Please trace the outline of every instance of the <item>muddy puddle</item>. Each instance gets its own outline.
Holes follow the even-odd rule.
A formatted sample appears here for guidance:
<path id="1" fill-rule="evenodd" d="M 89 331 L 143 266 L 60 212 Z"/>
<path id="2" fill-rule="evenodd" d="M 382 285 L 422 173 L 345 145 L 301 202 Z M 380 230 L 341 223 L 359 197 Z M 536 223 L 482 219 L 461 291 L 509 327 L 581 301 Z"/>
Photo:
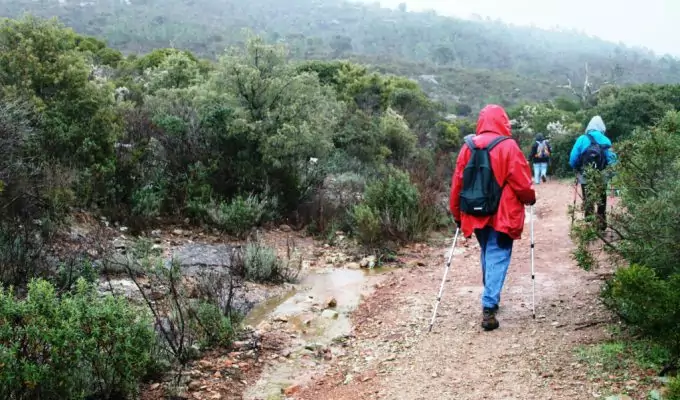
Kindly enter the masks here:
<path id="1" fill-rule="evenodd" d="M 311 271 L 303 278 L 297 289 L 263 303 L 251 311 L 244 322 L 249 325 L 262 328 L 271 328 L 289 333 L 291 340 L 291 346 L 284 351 L 284 355 L 271 360 L 271 364 L 264 371 L 258 382 L 250 383 L 249 388 L 244 395 L 244 399 L 257 400 L 285 399 L 282 390 L 294 384 L 303 384 L 314 374 L 323 369 L 326 361 L 343 354 L 341 343 L 353 331 L 349 313 L 358 307 L 363 297 L 369 294 L 375 284 L 388 269 L 377 268 L 369 270 L 333 269 Z M 329 307 L 331 299 L 335 300 L 335 307 Z"/>

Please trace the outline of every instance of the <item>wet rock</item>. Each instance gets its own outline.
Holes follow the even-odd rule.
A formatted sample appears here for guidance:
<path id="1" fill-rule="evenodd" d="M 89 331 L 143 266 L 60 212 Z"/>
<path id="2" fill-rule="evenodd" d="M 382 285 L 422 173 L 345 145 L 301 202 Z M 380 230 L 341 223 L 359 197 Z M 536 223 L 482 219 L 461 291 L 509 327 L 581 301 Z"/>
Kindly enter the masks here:
<path id="1" fill-rule="evenodd" d="M 151 232 L 151 236 L 154 237 L 160 237 L 162 235 L 162 231 L 160 230 L 154 230 Z"/>
<path id="2" fill-rule="evenodd" d="M 293 395 L 299 392 L 301 388 L 301 386 L 297 384 L 294 384 L 282 390 L 283 394 L 288 397 Z"/>
<path id="3" fill-rule="evenodd" d="M 172 231 L 173 235 L 180 236 L 182 236 L 184 233 L 184 231 L 180 229 L 176 229 Z"/>
<path id="4" fill-rule="evenodd" d="M 347 264 L 346 263 L 345 268 L 350 269 L 360 269 L 361 267 L 362 266 L 358 263 L 354 262 L 351 262 Z"/>
<path id="5" fill-rule="evenodd" d="M 149 294 L 149 299 L 153 301 L 157 301 L 163 299 L 166 295 L 167 294 L 162 291 L 158 290 L 152 290 Z"/>
<path id="6" fill-rule="evenodd" d="M 360 379 L 361 382 L 366 382 L 373 379 L 377 376 L 377 373 L 374 369 L 363 374 Z"/>
<path id="7" fill-rule="evenodd" d="M 115 249 L 119 250 L 123 250 L 127 248 L 127 244 L 124 238 L 118 238 L 113 241 L 113 245 Z"/>
<path id="8" fill-rule="evenodd" d="M 100 293 L 110 293 L 113 288 L 113 293 L 117 295 L 121 295 L 128 299 L 134 299 L 141 300 L 142 298 L 141 294 L 138 288 L 135 283 L 131 280 L 127 279 L 112 279 L 107 282 L 101 282 L 98 289 Z"/>
<path id="9" fill-rule="evenodd" d="M 337 302 L 336 298 L 331 296 L 326 300 L 325 304 L 327 308 L 334 308 L 337 306 Z"/>
<path id="10" fill-rule="evenodd" d="M 375 267 L 376 262 L 377 258 L 374 255 L 363 258 L 359 263 L 361 268 L 371 268 Z"/>
<path id="11" fill-rule="evenodd" d="M 421 267 L 426 265 L 426 263 L 421 260 L 410 260 L 412 261 L 408 261 L 406 265 L 407 267 L 412 268 Z"/>
<path id="12" fill-rule="evenodd" d="M 70 239 L 74 241 L 80 241 L 87 237 L 87 236 L 89 232 L 85 229 L 78 227 L 73 226 L 75 227 L 71 227 L 70 235 Z"/>
<path id="13" fill-rule="evenodd" d="M 234 341 L 232 345 L 233 345 L 234 349 L 239 350 L 244 350 L 250 347 L 250 343 L 246 341 Z"/>
<path id="14" fill-rule="evenodd" d="M 329 309 L 327 309 L 323 311 L 321 315 L 323 318 L 330 319 L 336 319 L 339 317 L 339 313 L 337 311 Z"/>
<path id="15" fill-rule="evenodd" d="M 182 268 L 185 274 L 191 275 L 203 270 L 210 269 L 225 269 L 231 267 L 234 256 L 238 248 L 224 244 L 215 245 L 191 243 L 183 246 L 176 250 L 173 255 Z"/>
<path id="16" fill-rule="evenodd" d="M 188 386 L 188 389 L 191 391 L 196 391 L 200 389 L 202 385 L 200 381 L 191 381 Z"/>
<path id="17" fill-rule="evenodd" d="M 279 229 L 282 231 L 287 233 L 292 231 L 292 228 L 288 225 L 282 224 L 284 225 L 280 225 Z"/>

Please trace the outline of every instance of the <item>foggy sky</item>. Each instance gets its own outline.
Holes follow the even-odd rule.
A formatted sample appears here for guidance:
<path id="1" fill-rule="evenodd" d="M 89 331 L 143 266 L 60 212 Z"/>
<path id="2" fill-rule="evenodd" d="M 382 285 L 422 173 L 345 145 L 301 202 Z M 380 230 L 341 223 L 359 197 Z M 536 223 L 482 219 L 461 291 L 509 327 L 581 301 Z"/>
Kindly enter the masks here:
<path id="1" fill-rule="evenodd" d="M 571 28 L 614 42 L 622 42 L 628 45 L 646 47 L 660 54 L 670 54 L 680 57 L 680 45 L 676 38 L 680 37 L 680 0 L 380 0 L 364 0 L 368 2 L 379 1 L 382 6 L 395 7 L 400 3 L 405 2 L 409 10 L 416 11 L 432 9 L 443 15 L 450 15 L 467 18 L 474 14 L 519 25 L 533 25 L 544 28 L 560 27 Z"/>

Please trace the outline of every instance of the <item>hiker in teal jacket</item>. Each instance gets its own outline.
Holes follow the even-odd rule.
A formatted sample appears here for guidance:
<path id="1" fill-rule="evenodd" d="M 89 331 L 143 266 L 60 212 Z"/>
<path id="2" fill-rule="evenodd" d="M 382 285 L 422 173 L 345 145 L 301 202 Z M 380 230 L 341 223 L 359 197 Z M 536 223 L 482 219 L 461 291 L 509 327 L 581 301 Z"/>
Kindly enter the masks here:
<path id="1" fill-rule="evenodd" d="M 586 204 L 587 193 L 586 180 L 580 165 L 580 160 L 582 155 L 591 144 L 589 135 L 604 149 L 604 153 L 607 161 L 607 166 L 611 166 L 617 162 L 617 157 L 615 153 L 612 149 L 612 141 L 605 135 L 606 127 L 600 115 L 593 117 L 588 124 L 584 134 L 577 139 L 571 151 L 569 163 L 572 169 L 576 170 L 577 176 L 577 182 L 581 185 L 584 204 Z M 599 199 L 597 203 L 597 213 L 600 218 L 600 227 L 606 226 L 606 199 L 607 201 L 606 190 L 597 196 Z M 593 207 L 585 207 L 585 217 L 592 215 Z"/>

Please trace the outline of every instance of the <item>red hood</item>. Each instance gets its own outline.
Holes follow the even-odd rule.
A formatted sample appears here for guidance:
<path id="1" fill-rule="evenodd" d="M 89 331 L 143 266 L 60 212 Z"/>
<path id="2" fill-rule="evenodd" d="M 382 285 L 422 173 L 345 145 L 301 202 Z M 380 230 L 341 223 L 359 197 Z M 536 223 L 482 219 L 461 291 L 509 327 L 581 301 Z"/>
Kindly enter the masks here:
<path id="1" fill-rule="evenodd" d="M 511 126 L 509 118 L 505 110 L 500 105 L 488 105 L 480 111 L 476 132 L 477 135 L 488 132 L 491 132 L 505 136 L 511 136 Z"/>

